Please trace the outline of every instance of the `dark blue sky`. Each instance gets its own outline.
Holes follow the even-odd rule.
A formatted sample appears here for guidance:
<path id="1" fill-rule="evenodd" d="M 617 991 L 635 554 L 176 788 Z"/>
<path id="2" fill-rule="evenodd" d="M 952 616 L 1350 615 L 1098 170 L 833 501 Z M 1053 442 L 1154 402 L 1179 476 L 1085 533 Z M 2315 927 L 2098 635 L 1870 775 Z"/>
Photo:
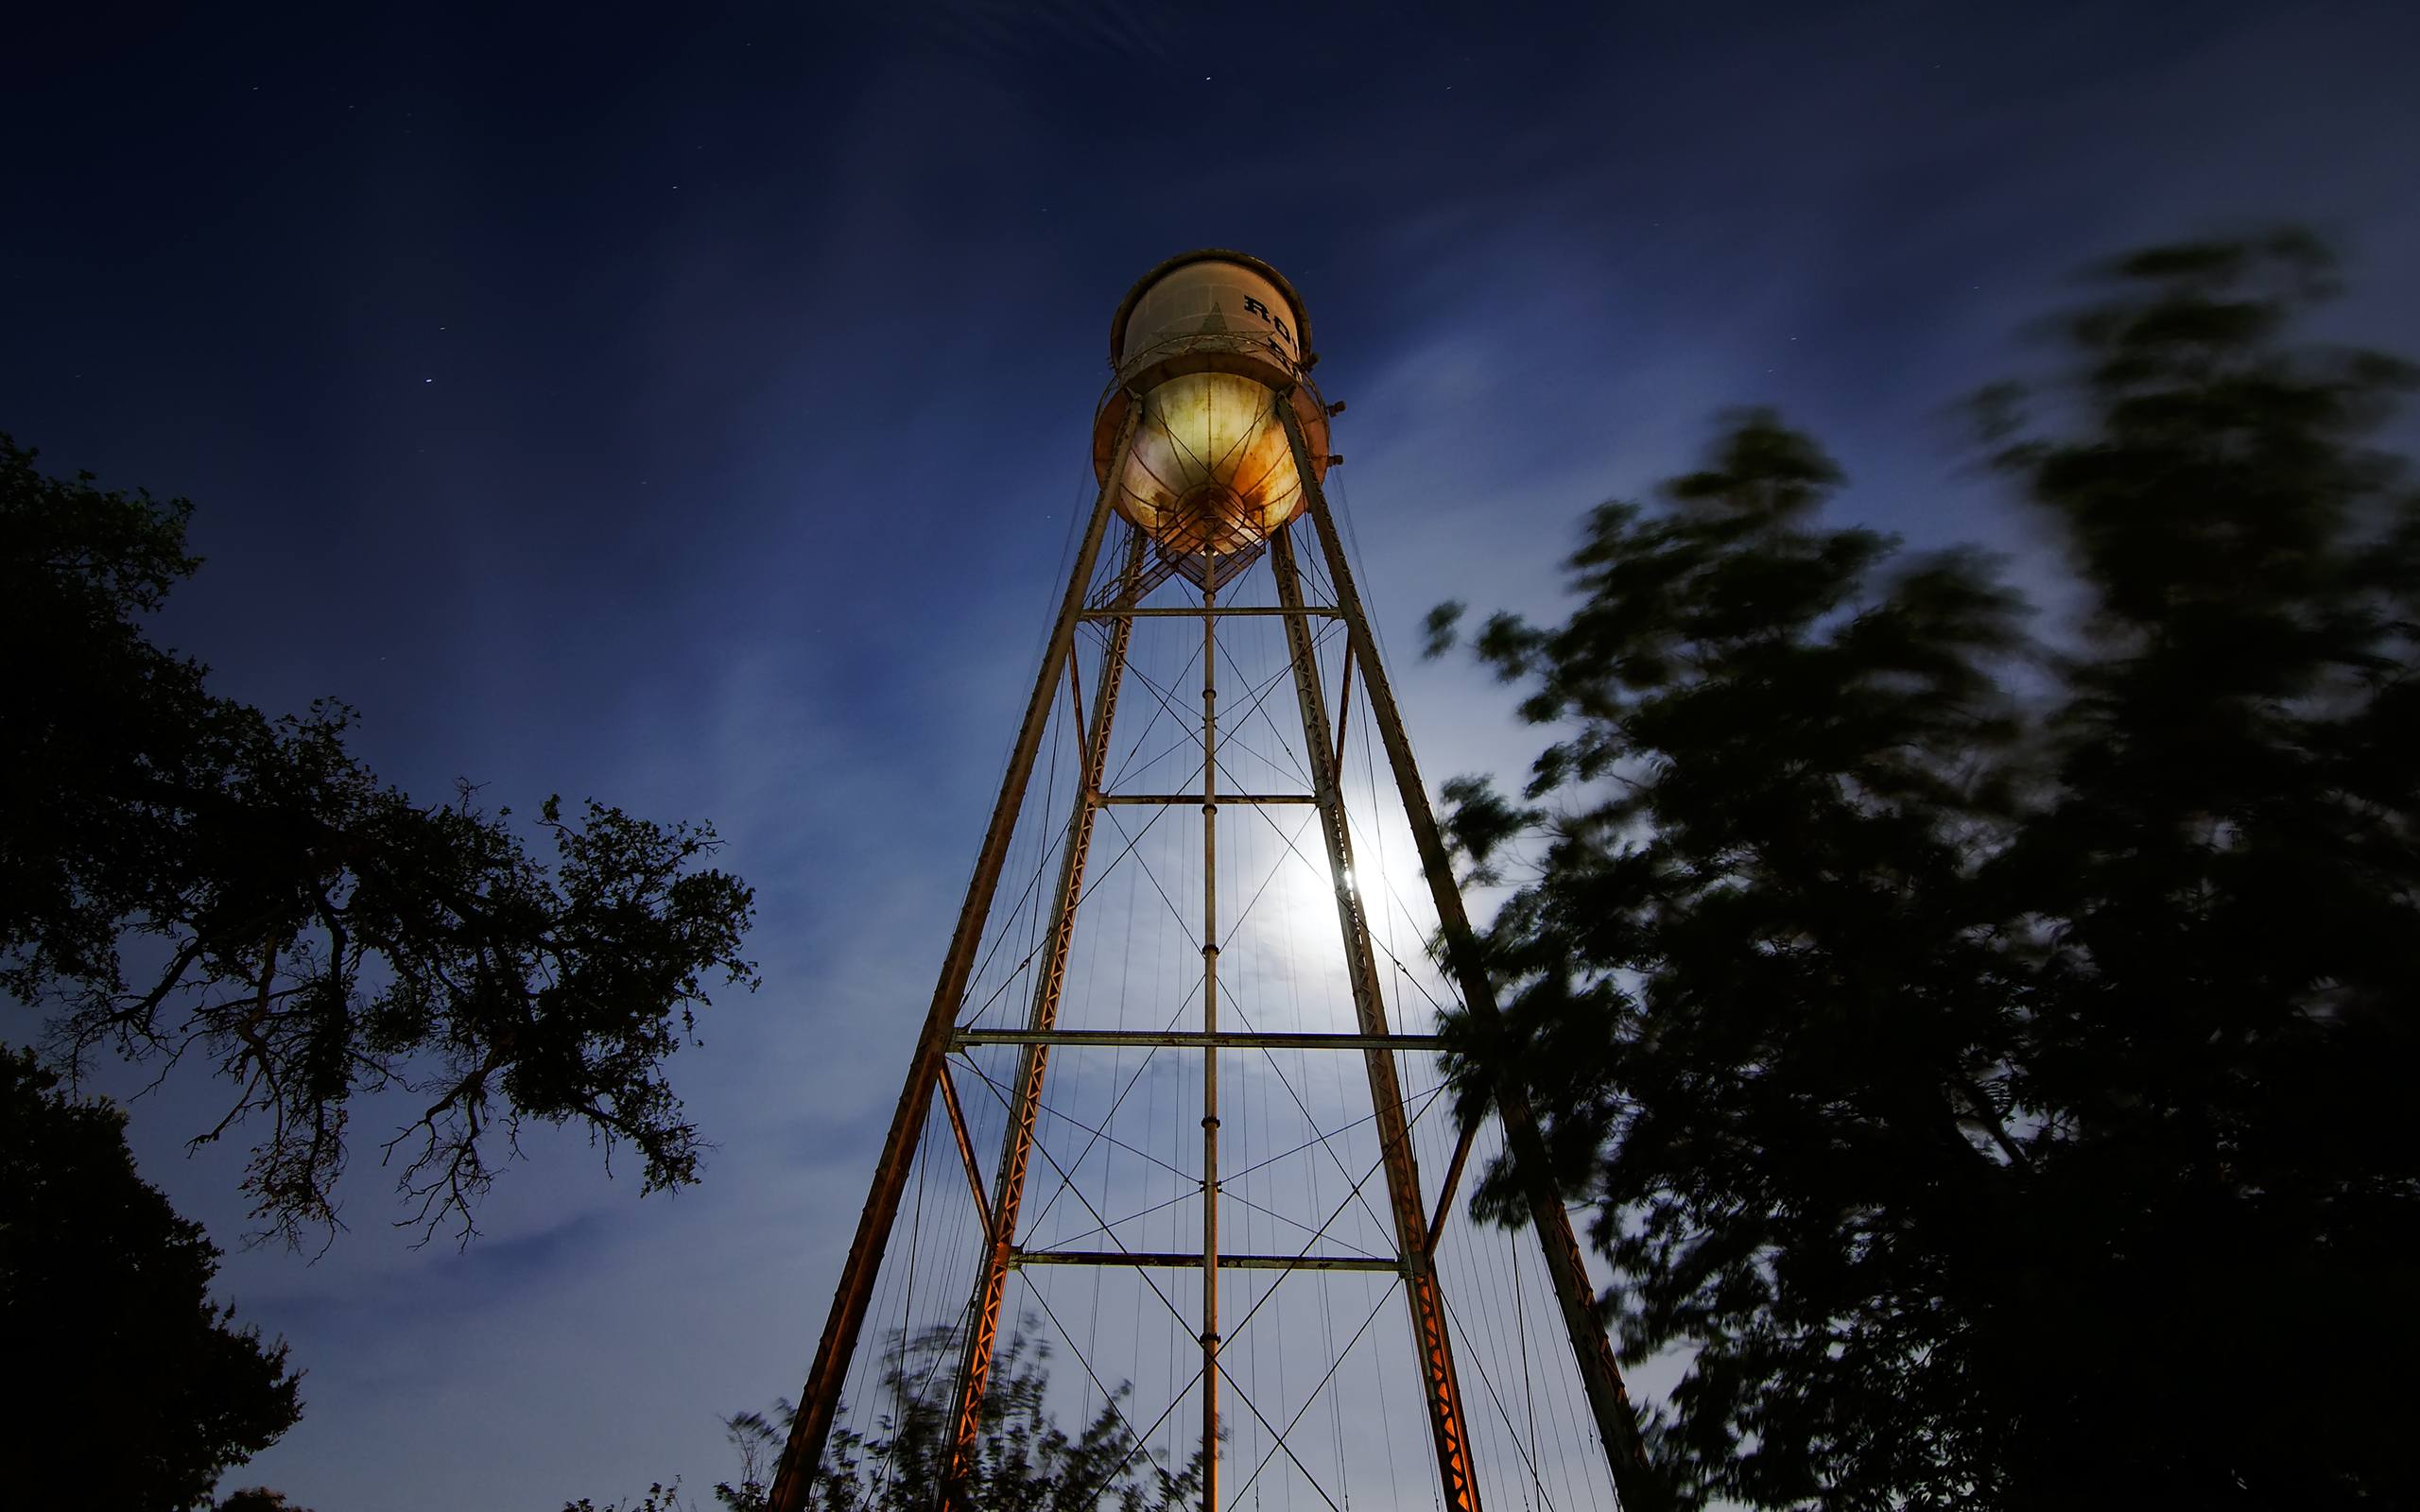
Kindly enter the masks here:
<path id="1" fill-rule="evenodd" d="M 362 754 L 410 792 L 437 797 L 459 775 L 525 810 L 551 790 L 718 822 L 760 897 L 765 990 L 720 1005 L 675 1076 L 721 1149 L 703 1190 L 642 1205 L 575 1145 L 540 1143 L 501 1185 L 468 1254 L 390 1236 L 375 1170 L 354 1184 L 351 1232 L 315 1267 L 280 1253 L 233 1256 L 228 1291 L 310 1369 L 305 1421 L 250 1472 L 328 1512 L 447 1504 L 540 1507 L 725 1472 L 715 1417 L 798 1386 L 1053 601 L 1117 297 L 1151 263 L 1205 243 L 1245 248 L 1284 268 L 1308 300 L 1374 611 L 1400 653 L 1436 598 L 1544 606 L 1579 512 L 1686 463 L 1720 406 L 1770 401 L 1826 441 L 1855 478 L 1837 512 L 1932 544 L 1974 538 L 2022 552 L 2031 535 L 1965 468 L 1950 404 L 2035 358 L 2016 335 L 2085 260 L 2152 239 L 2295 217 L 2341 240 L 2355 289 L 2335 326 L 2388 350 L 2420 351 L 2417 19 L 2407 6 L 1991 6 L 1151 9 L 962 2 L 863 15 L 795 8 L 103 13 L 15 35 L 0 115 L 11 168 L 1 240 L 0 424 L 58 468 L 193 498 L 203 573 L 178 596 L 162 634 L 215 665 L 223 690 L 284 710 L 331 693 L 360 706 Z M 1402 685 L 1430 776 L 1523 759 L 1501 697 L 1465 668 L 1404 666 Z M 230 1160 L 179 1156 L 193 1105 L 171 1093 L 136 1112 L 147 1171 L 230 1245 L 243 1228 Z"/>

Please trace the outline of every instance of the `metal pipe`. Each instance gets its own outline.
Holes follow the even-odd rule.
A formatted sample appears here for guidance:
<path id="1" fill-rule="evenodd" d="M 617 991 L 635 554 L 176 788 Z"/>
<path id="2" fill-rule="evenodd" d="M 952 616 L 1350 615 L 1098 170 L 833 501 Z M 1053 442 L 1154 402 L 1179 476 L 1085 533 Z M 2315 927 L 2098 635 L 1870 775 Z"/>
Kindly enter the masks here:
<path id="1" fill-rule="evenodd" d="M 1095 1030 L 1014 1030 L 961 1029 L 953 1035 L 952 1049 L 989 1044 L 1044 1044 L 1071 1048 L 1135 1047 L 1339 1050 L 1436 1050 L 1443 1042 L 1438 1036 L 1389 1034 L 1372 1035 L 1316 1032 L 1226 1032 Z"/>
<path id="2" fill-rule="evenodd" d="M 1428 1229 L 1425 1246 L 1426 1253 L 1433 1256 L 1441 1241 L 1451 1206 L 1479 1125 L 1479 1120 L 1474 1119 L 1463 1125 L 1449 1163 Z"/>
<path id="3" fill-rule="evenodd" d="M 1340 689 L 1336 715 L 1336 730 L 1333 746 L 1331 768 L 1334 781 L 1340 786 L 1341 771 L 1350 709 L 1350 702 L 1354 666 L 1354 649 L 1349 634 L 1343 653 Z"/>
<path id="4" fill-rule="evenodd" d="M 1318 801 L 1316 796 L 1305 794 L 1240 794 L 1212 797 L 1197 794 L 1100 794 L 1094 799 L 1095 802 L 1107 805 L 1153 805 L 1167 806 L 1201 803 L 1237 805 L 1307 805 Z"/>
<path id="5" fill-rule="evenodd" d="M 1055 1264 L 1151 1268 L 1201 1268 L 1205 1263 L 1203 1255 L 1184 1252 L 1090 1251 L 1045 1250 L 1016 1252 L 1011 1259 L 1013 1265 Z M 1219 1268 L 1297 1270 L 1399 1272 L 1404 1268 L 1402 1261 L 1370 1257 L 1266 1254 L 1228 1254 L 1218 1257 Z"/>
<path id="6" fill-rule="evenodd" d="M 1202 1335 L 1202 1512 L 1219 1512 L 1218 1418 L 1219 1332 L 1218 1284 L 1219 1258 L 1219 1149 L 1218 1046 L 1206 1043 L 1203 1052 L 1203 1094 Z M 1217 787 L 1216 591 L 1203 587 L 1203 789 L 1204 903 L 1203 908 L 1204 1035 L 1215 1036 L 1218 1030 Z M 1212 552 L 1207 581 L 1216 583 L 1216 552 Z"/>
<path id="7" fill-rule="evenodd" d="M 1066 681 L 1073 720 L 1073 728 L 1080 733 L 1089 730 L 1080 692 L 1080 663 L 1075 644 L 1071 637 L 1066 662 Z"/>
<path id="8" fill-rule="evenodd" d="M 1103 485 L 1085 531 L 994 809 L 917 1046 L 802 1395 L 799 1411 L 769 1493 L 769 1512 L 802 1512 L 832 1426 L 846 1366 L 853 1356 L 946 1049 L 1048 718 L 1059 663 L 1069 646 L 1112 511 L 1113 485 Z M 1117 479 L 1132 442 L 1138 404 L 1131 404 L 1112 452 L 1119 463 L 1107 475 Z"/>
<path id="9" fill-rule="evenodd" d="M 1332 606 L 1310 606 L 1292 608 L 1241 606 L 1223 609 L 1181 607 L 1114 609 L 1084 610 L 1080 617 L 1089 621 L 1169 617 L 1200 618 L 1206 615 L 1215 618 L 1261 616 L 1338 617 L 1342 611 Z"/>
<path id="10" fill-rule="evenodd" d="M 939 1077 L 939 1088 L 969 1182 L 975 1206 L 988 1236 L 997 1237 L 991 1207 L 982 1190 L 978 1166 L 963 1112 L 946 1059 L 943 1060 Z"/>

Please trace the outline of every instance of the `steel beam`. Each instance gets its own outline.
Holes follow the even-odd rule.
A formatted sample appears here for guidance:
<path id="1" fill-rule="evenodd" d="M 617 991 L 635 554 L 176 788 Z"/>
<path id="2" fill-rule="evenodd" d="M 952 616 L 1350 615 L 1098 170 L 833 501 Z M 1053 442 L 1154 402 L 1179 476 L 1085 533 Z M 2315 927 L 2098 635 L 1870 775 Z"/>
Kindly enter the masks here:
<path id="1" fill-rule="evenodd" d="M 1349 714 L 1354 665 L 1354 649 L 1349 635 L 1343 652 L 1340 696 L 1336 713 L 1337 716 L 1336 731 L 1333 743 L 1331 770 L 1334 779 L 1340 786 L 1343 757 Z"/>
<path id="2" fill-rule="evenodd" d="M 1421 1362 L 1443 1504 L 1451 1512 L 1478 1512 L 1479 1499 L 1442 1294 L 1429 1257 L 1417 1167 L 1392 1051 L 1374 1047 L 1364 1052 L 1398 1250 L 1401 1254 L 1415 1351 Z M 1285 621 L 1311 774 L 1316 791 L 1357 1015 L 1362 1034 L 1380 1038 L 1390 1033 L 1364 906 L 1354 878 L 1348 824 L 1336 769 L 1315 647 L 1303 619 Z M 1288 528 L 1271 536 L 1271 559 L 1281 602 L 1289 607 L 1301 603 L 1301 583 Z M 1298 446 L 1296 463 L 1306 489 L 1315 488 L 1315 476 Z M 1341 598 L 1349 629 L 1362 630 L 1351 602 Z"/>
<path id="3" fill-rule="evenodd" d="M 1202 1254 L 1184 1252 L 1092 1251 L 1042 1250 L 1015 1252 L 1010 1263 L 1018 1267 L 1044 1264 L 1191 1269 L 1202 1268 L 1206 1263 Z M 1373 1257 L 1322 1255 L 1224 1254 L 1217 1258 L 1218 1268 L 1382 1272 L 1399 1275 L 1406 1267 L 1402 1261 Z"/>
<path id="4" fill-rule="evenodd" d="M 852 1359 L 955 1024 L 1053 703 L 1054 684 L 1070 646 L 1112 513 L 1114 483 L 1102 486 L 1079 548 L 952 937 L 818 1348 L 769 1497 L 770 1512 L 803 1512 L 830 1432 L 848 1363 Z M 1120 477 L 1142 405 L 1134 402 L 1118 432 L 1107 478 Z"/>
<path id="5" fill-rule="evenodd" d="M 989 1202 L 982 1189 L 979 1168 L 963 1111 L 948 1064 L 944 1058 L 938 1078 L 938 1084 L 970 1187 L 974 1205 L 988 1236 L 995 1229 Z"/>
<path id="6" fill-rule="evenodd" d="M 1433 1256 L 1441 1241 L 1456 1193 L 1480 1124 L 1475 1120 L 1463 1125 L 1452 1154 L 1428 1228 L 1425 1251 Z"/>
<path id="7" fill-rule="evenodd" d="M 1202 804 L 1249 806 L 1289 805 L 1308 805 L 1319 801 L 1314 794 L 1246 794 L 1216 795 L 1190 793 L 1186 794 L 1098 794 L 1090 801 L 1102 805 L 1140 805 L 1171 806 Z"/>
<path id="8" fill-rule="evenodd" d="M 1087 621 L 1113 621 L 1165 617 L 1197 619 L 1207 615 L 1213 618 L 1271 616 L 1303 617 L 1339 617 L 1342 611 L 1334 606 L 1305 606 L 1297 608 L 1253 606 L 1194 608 L 1189 607 L 1117 608 L 1083 610 L 1079 617 Z"/>
<path id="9" fill-rule="evenodd" d="M 1134 1047 L 1338 1050 L 1436 1050 L 1443 1042 L 1438 1036 L 1388 1034 L 1371 1035 L 1315 1032 L 1232 1032 L 1096 1030 L 1015 1030 L 960 1029 L 953 1036 L 953 1048 L 993 1044 L 1044 1044 L 1063 1047 Z"/>
<path id="10" fill-rule="evenodd" d="M 1201 1434 L 1203 1512 L 1218 1512 L 1219 1492 L 1219 1326 L 1218 1295 L 1219 1165 L 1218 1048 L 1213 1044 L 1202 1050 L 1203 1093 L 1203 1171 L 1201 1330 Z M 1216 602 L 1217 555 L 1211 552 L 1202 598 L 1202 809 L 1204 872 L 1202 941 L 1203 981 L 1203 1031 L 1206 1037 L 1218 1033 L 1219 954 L 1217 901 L 1218 762 Z M 1287 627 L 1299 631 L 1304 621 L 1288 617 Z"/>
<path id="11" fill-rule="evenodd" d="M 1027 1035 L 1014 1079 L 991 1214 L 990 1244 L 971 1304 L 971 1324 L 955 1382 L 951 1458 L 943 1485 L 944 1509 L 954 1507 L 979 1435 L 982 1405 L 996 1348 L 998 1327 L 1041 1102 L 1040 1098 L 1085 877 L 1096 807 L 1090 801 L 1074 803 L 1055 891 L 1051 929 L 1037 977 Z M 1103 780 L 1132 627 L 1121 621 L 1114 626 L 1098 672 L 1092 724 L 1083 733 L 1082 793 L 1093 793 Z M 1142 531 L 1132 529 L 1120 582 L 1119 602 L 1132 602 L 1147 542 Z"/>
<path id="12" fill-rule="evenodd" d="M 1605 1329 L 1594 1310 L 1594 1291 L 1566 1212 L 1549 1172 L 1544 1143 L 1522 1088 L 1500 1080 L 1494 1092 L 1524 1194 L 1562 1309 L 1566 1330 L 1620 1502 L 1640 1512 L 1659 1512 L 1670 1500 L 1648 1464 L 1641 1433 Z M 1366 692 L 1410 826 L 1466 1011 L 1488 1021 L 1499 1016 L 1494 991 L 1382 663 L 1357 593 L 1343 544 L 1311 464 L 1305 438 L 1288 403 L 1275 406 L 1288 438 L 1334 592 L 1362 668 Z"/>

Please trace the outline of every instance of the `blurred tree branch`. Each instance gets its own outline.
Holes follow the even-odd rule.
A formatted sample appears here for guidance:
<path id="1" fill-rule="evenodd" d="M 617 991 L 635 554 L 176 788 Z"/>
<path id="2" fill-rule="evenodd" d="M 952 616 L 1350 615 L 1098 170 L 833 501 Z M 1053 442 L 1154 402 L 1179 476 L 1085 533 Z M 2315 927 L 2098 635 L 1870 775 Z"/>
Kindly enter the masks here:
<path id="1" fill-rule="evenodd" d="M 281 719 L 208 692 L 203 666 L 153 645 L 140 623 L 199 562 L 183 549 L 191 506 L 40 474 L 31 454 L 0 438 L 0 627 L 17 663 L 0 760 L 0 990 L 53 1010 L 53 1035 L 73 1066 L 95 1049 L 170 1065 L 198 1053 L 236 1089 L 224 1116 L 196 1143 L 255 1130 L 245 1184 L 266 1230 L 297 1244 L 313 1228 L 333 1235 L 354 1099 L 391 1089 L 427 1101 L 420 1116 L 385 1143 L 415 1225 L 472 1235 L 474 1208 L 526 1121 L 583 1124 L 608 1152 L 625 1141 L 641 1153 L 645 1192 L 695 1181 L 701 1144 L 664 1075 L 663 1062 L 693 1030 L 710 981 L 755 985 L 739 945 L 753 912 L 748 886 L 706 864 L 720 846 L 711 825 L 659 824 L 590 800 L 572 822 L 550 797 L 541 810 L 554 856 L 542 863 L 509 824 L 510 808 L 485 814 L 466 782 L 448 804 L 420 805 L 378 780 L 345 748 L 354 712 L 330 700 Z"/>
<path id="2" fill-rule="evenodd" d="M 1777 1507 L 2138 1504 L 2397 1505 L 2419 1497 L 2394 1403 L 2360 1366 L 2420 1345 L 2406 1297 L 2420 1274 L 2420 1163 L 2399 1110 L 2417 1060 L 2411 1008 L 2420 981 L 2420 503 L 2371 437 L 2414 373 L 2390 357 L 2293 344 L 2293 325 L 2334 284 L 2324 248 L 2293 233 L 2146 250 L 2101 268 L 2100 298 L 2059 328 L 2067 369 L 2038 389 L 1998 385 L 1977 404 L 1992 461 L 2066 553 L 2088 605 L 2078 645 L 2034 644 L 1996 562 L 1966 552 L 1899 561 L 1894 541 L 1820 521 L 1841 472 L 1814 443 L 1765 411 L 1727 416 L 1703 469 L 1667 483 L 1660 503 L 1598 508 L 1569 563 L 1576 607 L 1556 626 L 1494 615 L 1474 648 L 1552 733 L 1516 803 L 1481 777 L 1448 782 L 1448 833 L 1489 881 L 1523 869 L 1488 938 L 1507 1020 L 1448 1024 L 1466 1113 L 1505 1075 L 1529 1088 L 1561 1184 L 1593 1208 L 1626 1349 L 1689 1349 L 1693 1363 L 1652 1430 L 1655 1452 L 1686 1497 Z M 1513 1182 L 1499 1163 L 1474 1202 L 1512 1222 Z M 1426 626 L 1433 650 L 1451 644 L 1461 606 L 1441 606 Z"/>

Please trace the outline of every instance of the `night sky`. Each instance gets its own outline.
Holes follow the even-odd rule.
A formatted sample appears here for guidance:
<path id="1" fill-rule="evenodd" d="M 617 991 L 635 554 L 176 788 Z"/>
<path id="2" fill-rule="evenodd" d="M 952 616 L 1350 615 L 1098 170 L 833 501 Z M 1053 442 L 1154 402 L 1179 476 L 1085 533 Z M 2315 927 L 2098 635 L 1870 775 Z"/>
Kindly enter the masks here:
<path id="1" fill-rule="evenodd" d="M 2407 6 L 1928 6 L 1379 9 L 1035 6 L 969 0 L 890 14 L 702 9 L 108 13 L 13 36 L 0 107 L 10 168 L 1 241 L 0 423 L 52 468 L 193 498 L 201 570 L 158 631 L 214 667 L 217 689 L 279 712 L 337 695 L 363 712 L 356 749 L 389 782 L 434 799 L 463 777 L 526 813 L 550 791 L 718 825 L 758 897 L 762 992 L 724 996 L 672 1072 L 717 1150 L 700 1189 L 644 1201 L 576 1139 L 534 1137 L 481 1213 L 484 1239 L 412 1248 L 362 1137 L 342 1234 L 321 1260 L 241 1248 L 240 1150 L 182 1151 L 216 1088 L 187 1080 L 134 1106 L 144 1172 L 231 1249 L 221 1290 L 307 1367 L 303 1422 L 226 1486 L 267 1482 L 322 1512 L 554 1505 L 729 1474 L 717 1418 L 798 1390 L 1055 601 L 1116 300 L 1150 264 L 1203 244 L 1243 248 L 1284 269 L 1308 301 L 1371 599 L 1428 775 L 1517 765 L 1534 745 L 1483 675 L 1411 661 L 1419 615 L 1441 597 L 1551 610 L 1558 559 L 1586 507 L 1687 465 L 1722 406 L 1769 402 L 1824 441 L 1853 476 L 1836 518 L 2011 552 L 2041 601 L 2058 605 L 2057 569 L 1969 464 L 1954 402 L 2041 358 L 2022 334 L 2088 260 L 2148 241 L 2294 218 L 2338 239 L 2354 292 L 2329 318 L 2335 334 L 2420 353 L 2419 13 Z"/>

